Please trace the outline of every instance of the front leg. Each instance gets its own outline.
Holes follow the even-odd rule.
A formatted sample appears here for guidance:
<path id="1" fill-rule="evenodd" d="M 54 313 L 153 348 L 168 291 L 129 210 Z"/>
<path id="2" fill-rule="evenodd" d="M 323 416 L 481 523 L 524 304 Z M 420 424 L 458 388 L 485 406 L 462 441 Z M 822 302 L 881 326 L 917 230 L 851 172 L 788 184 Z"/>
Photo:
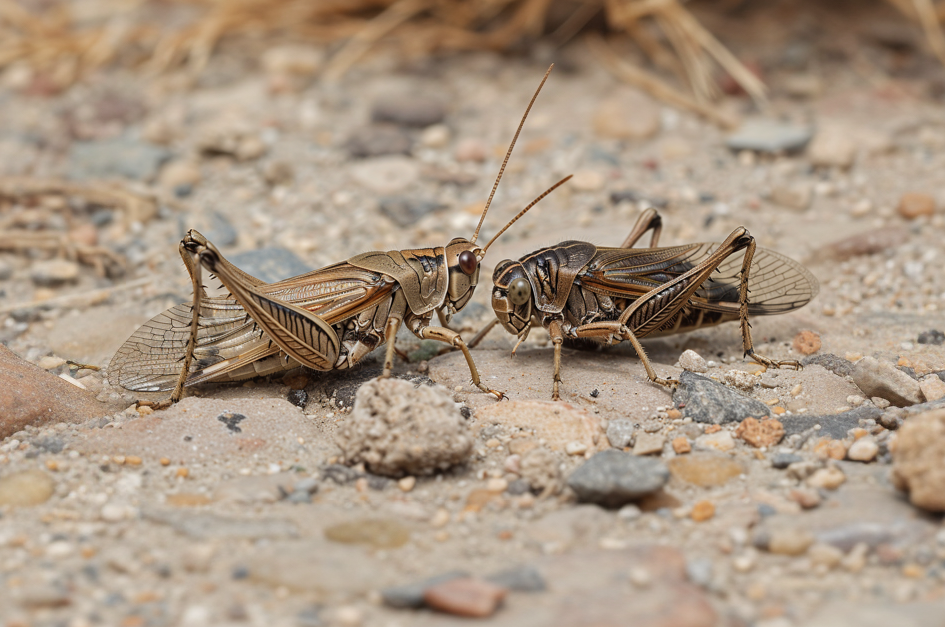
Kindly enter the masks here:
<path id="1" fill-rule="evenodd" d="M 624 340 L 629 341 L 636 351 L 647 373 L 648 378 L 653 382 L 666 387 L 673 387 L 679 384 L 679 380 L 671 379 L 664 379 L 657 376 L 640 342 L 628 327 L 618 322 L 594 322 L 576 328 L 572 330 L 576 337 L 599 340 L 610 341 L 615 340 L 620 341 Z"/>
<path id="2" fill-rule="evenodd" d="M 459 348 L 463 353 L 470 371 L 473 384 L 480 389 L 494 395 L 500 400 L 506 398 L 504 393 L 489 388 L 481 383 L 480 376 L 471 355 L 468 347 L 458 332 L 445 327 L 429 326 L 429 320 L 424 320 L 420 318 L 412 318 L 408 323 L 408 327 L 419 339 L 432 339 L 446 343 L 455 348 Z"/>
<path id="3" fill-rule="evenodd" d="M 552 401 L 560 401 L 559 386 L 561 379 L 560 375 L 561 361 L 561 352 L 564 336 L 561 320 L 555 319 L 550 321 L 547 328 L 551 337 L 554 348 L 554 363 L 553 388 Z"/>
<path id="4" fill-rule="evenodd" d="M 751 325 L 748 320 L 748 283 L 751 264 L 756 247 L 754 237 L 746 248 L 742 267 L 739 293 L 740 315 L 740 321 L 743 340 L 744 356 L 749 356 L 757 363 L 767 368 L 771 367 L 776 368 L 787 367 L 799 370 L 803 367 L 798 361 L 794 360 L 777 361 L 758 354 L 754 352 L 750 329 Z"/>

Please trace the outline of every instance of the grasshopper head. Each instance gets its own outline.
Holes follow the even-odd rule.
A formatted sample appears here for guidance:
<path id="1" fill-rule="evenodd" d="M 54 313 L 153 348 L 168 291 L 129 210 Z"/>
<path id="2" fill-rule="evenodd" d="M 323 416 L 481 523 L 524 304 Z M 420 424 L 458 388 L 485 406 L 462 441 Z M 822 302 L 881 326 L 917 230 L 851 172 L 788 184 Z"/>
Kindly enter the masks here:
<path id="1" fill-rule="evenodd" d="M 532 313 L 533 287 L 523 264 L 517 261 L 505 260 L 496 267 L 493 277 L 494 287 L 492 298 L 492 305 L 495 313 L 501 324 L 509 333 L 519 336 L 529 328 Z"/>
<path id="2" fill-rule="evenodd" d="M 468 303 L 472 296 L 479 279 L 480 262 L 485 252 L 477 245 L 464 238 L 455 238 L 447 244 L 445 251 L 448 270 L 448 286 L 447 297 L 450 314 L 458 312 Z"/>

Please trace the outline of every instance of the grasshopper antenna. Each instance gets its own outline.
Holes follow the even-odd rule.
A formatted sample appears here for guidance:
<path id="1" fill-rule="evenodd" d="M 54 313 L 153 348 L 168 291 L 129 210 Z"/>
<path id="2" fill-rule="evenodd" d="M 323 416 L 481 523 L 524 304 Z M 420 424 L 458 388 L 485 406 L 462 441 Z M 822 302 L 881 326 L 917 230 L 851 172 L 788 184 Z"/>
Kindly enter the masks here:
<path id="1" fill-rule="evenodd" d="M 479 222 L 471 241 L 475 244 L 480 230 L 507 165 L 513 149 L 523 127 L 526 119 L 535 101 L 554 65 L 555 64 L 551 64 L 545 74 L 529 103 L 517 129 L 500 168 L 498 175 L 480 218 Z"/>
<path id="2" fill-rule="evenodd" d="M 562 179 L 549 188 L 536 198 L 523 209 L 504 227 L 490 240 L 482 250 L 482 256 L 484 256 L 486 252 L 493 242 L 509 228 L 528 211 L 539 202 L 557 188 L 572 178 L 573 175 L 569 175 Z"/>

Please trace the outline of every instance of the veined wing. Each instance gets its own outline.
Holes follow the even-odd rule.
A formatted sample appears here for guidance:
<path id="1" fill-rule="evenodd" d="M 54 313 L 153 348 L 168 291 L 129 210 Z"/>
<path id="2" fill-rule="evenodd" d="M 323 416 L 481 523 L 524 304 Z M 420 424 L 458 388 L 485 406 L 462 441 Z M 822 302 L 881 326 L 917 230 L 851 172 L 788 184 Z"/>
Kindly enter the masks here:
<path id="1" fill-rule="evenodd" d="M 635 299 L 652 289 L 677 277 L 703 262 L 718 248 L 719 243 L 701 243 L 664 248 L 636 249 L 600 248 L 594 260 L 581 278 L 581 284 L 590 289 L 613 296 Z M 767 249 L 757 248 L 753 256 L 749 278 L 749 315 L 769 315 L 789 312 L 805 305 L 818 293 L 819 285 L 815 277 L 799 263 L 779 253 Z M 724 312 L 738 312 L 739 277 L 743 261 L 743 252 L 739 251 L 727 257 L 709 279 L 701 285 L 691 299 L 702 309 Z"/>
<path id="2" fill-rule="evenodd" d="M 132 391 L 147 392 L 169 391 L 176 385 L 189 339 L 192 315 L 190 302 L 168 309 L 141 326 L 118 350 L 109 365 L 108 376 L 110 381 Z M 195 354 L 187 381 L 188 386 L 220 377 L 247 364 L 279 353 L 279 349 L 248 315 L 241 305 L 231 297 L 211 297 L 202 300 Z M 382 276 L 341 263 L 275 283 L 258 285 L 255 289 L 273 299 L 306 309 L 322 318 L 328 324 L 335 324 L 388 297 L 396 284 L 387 282 Z"/>

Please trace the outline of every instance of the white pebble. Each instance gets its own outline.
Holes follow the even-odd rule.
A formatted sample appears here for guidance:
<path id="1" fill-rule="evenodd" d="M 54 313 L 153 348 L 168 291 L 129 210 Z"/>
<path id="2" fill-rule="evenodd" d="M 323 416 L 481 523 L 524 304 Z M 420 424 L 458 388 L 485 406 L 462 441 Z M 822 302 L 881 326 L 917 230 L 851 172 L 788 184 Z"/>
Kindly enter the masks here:
<path id="1" fill-rule="evenodd" d="M 693 350 L 690 349 L 683 352 L 678 361 L 679 367 L 687 371 L 699 373 L 707 372 L 709 366 L 703 357 Z"/>
<path id="2" fill-rule="evenodd" d="M 587 446 L 585 443 L 577 441 L 573 441 L 566 444 L 565 450 L 568 455 L 584 455 L 587 450 Z"/>

